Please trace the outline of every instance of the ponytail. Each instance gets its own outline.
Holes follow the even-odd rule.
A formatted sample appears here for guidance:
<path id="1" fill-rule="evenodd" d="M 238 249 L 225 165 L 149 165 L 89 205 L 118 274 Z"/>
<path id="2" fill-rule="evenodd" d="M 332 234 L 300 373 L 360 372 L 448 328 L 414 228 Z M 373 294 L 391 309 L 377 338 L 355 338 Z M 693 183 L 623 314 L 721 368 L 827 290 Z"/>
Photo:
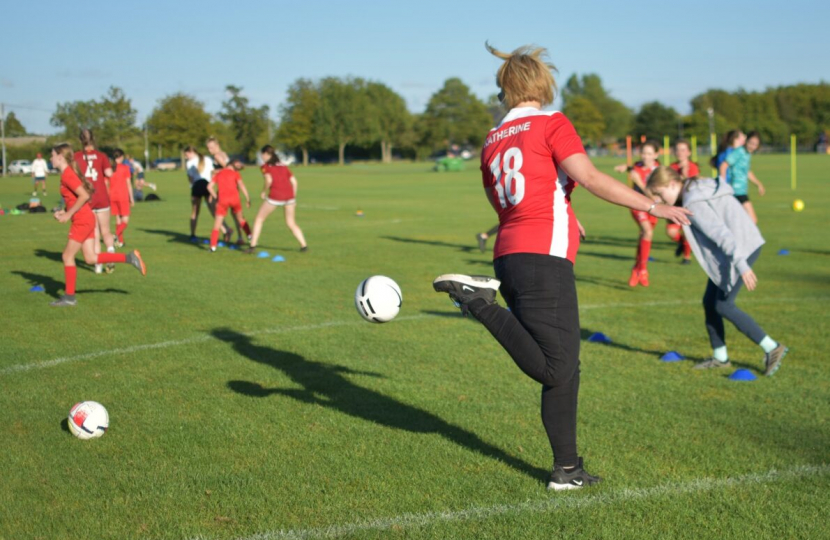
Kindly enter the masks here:
<path id="1" fill-rule="evenodd" d="M 94 135 L 91 129 L 85 128 L 80 131 L 79 139 L 83 148 L 90 146 L 96 149 L 96 145 Z"/>
<path id="2" fill-rule="evenodd" d="M 204 155 L 191 145 L 185 147 L 184 152 L 190 152 L 195 153 L 198 157 L 198 162 L 197 169 L 199 173 L 203 173 L 205 166 L 205 160 Z"/>
<path id="3" fill-rule="evenodd" d="M 53 146 L 52 150 L 57 154 L 62 156 L 67 163 L 67 166 L 71 168 L 78 177 L 86 190 L 91 197 L 95 190 L 92 184 L 80 170 L 76 161 L 74 155 L 71 145 L 67 143 L 63 143 Z"/>
<path id="4" fill-rule="evenodd" d="M 260 151 L 260 154 L 268 153 L 271 157 L 269 159 L 266 164 L 271 166 L 276 165 L 280 163 L 280 159 L 274 147 L 270 145 L 263 146 Z"/>

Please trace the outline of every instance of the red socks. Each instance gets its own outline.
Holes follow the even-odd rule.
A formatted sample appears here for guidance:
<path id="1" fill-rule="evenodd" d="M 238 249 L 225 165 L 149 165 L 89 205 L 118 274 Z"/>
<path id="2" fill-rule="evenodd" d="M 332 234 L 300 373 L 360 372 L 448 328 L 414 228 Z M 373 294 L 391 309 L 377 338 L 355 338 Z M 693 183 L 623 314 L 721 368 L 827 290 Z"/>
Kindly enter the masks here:
<path id="1" fill-rule="evenodd" d="M 100 253 L 97 258 L 97 264 L 118 263 L 126 263 L 126 254 L 120 253 Z"/>
<path id="2" fill-rule="evenodd" d="M 241 221 L 240 225 L 245 232 L 247 236 L 251 236 L 251 230 L 247 222 L 243 220 L 244 221 Z"/>
<path id="3" fill-rule="evenodd" d="M 116 235 L 118 238 L 119 242 L 124 243 L 123 237 L 123 233 L 126 228 L 127 228 L 128 224 L 126 223 L 122 223 L 116 226 Z"/>
<path id="4" fill-rule="evenodd" d="M 691 249 L 690 245 L 688 241 L 683 234 L 682 238 L 683 254 L 683 258 L 688 260 L 691 256 Z"/>
<path id="5" fill-rule="evenodd" d="M 210 246 L 213 248 L 217 247 L 219 234 L 220 231 L 217 229 L 213 229 L 211 235 Z"/>
<path id="6" fill-rule="evenodd" d="M 641 270 L 646 270 L 647 268 L 650 251 L 652 242 L 649 240 L 640 239 L 638 248 L 637 257 L 637 268 Z"/>
<path id="7" fill-rule="evenodd" d="M 65 293 L 67 295 L 74 295 L 75 293 L 76 282 L 77 268 L 76 266 L 64 266 L 65 274 L 65 282 L 66 280 Z"/>

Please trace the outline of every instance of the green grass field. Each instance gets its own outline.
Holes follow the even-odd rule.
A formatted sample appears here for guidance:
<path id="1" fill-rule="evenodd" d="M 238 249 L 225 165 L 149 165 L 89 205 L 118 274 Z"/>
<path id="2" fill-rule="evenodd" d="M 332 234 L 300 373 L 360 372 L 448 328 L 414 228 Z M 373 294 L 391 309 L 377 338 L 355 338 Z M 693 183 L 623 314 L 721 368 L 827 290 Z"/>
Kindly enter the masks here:
<path id="1" fill-rule="evenodd" d="M 753 197 L 767 244 L 756 268 L 760 287 L 739 301 L 770 334 L 792 349 L 774 378 L 734 383 L 723 373 L 691 371 L 692 362 L 663 363 L 658 356 L 673 349 L 696 361 L 710 354 L 700 302 L 706 279 L 699 266 L 679 266 L 661 224 L 655 237 L 650 289 L 627 287 L 637 230 L 628 213 L 577 190 L 573 204 L 588 233 L 576 265 L 583 334 L 601 331 L 613 338 L 611 346 L 583 342 L 579 445 L 589 470 L 606 478 L 598 488 L 563 494 L 546 493 L 543 483 L 552 460 L 539 417 L 539 390 L 475 320 L 461 318 L 447 297 L 432 292 L 431 279 L 445 272 L 492 273 L 491 253 L 479 254 L 473 235 L 496 221 L 482 194 L 476 164 L 459 174 L 430 174 L 428 164 L 295 168 L 300 184 L 298 218 L 312 249 L 301 255 L 277 211 L 266 224 L 261 247 L 286 259 L 282 264 L 221 248 L 215 255 L 188 241 L 189 195 L 182 173 L 152 173 L 164 202 L 137 204 L 127 236 L 128 246 L 141 249 L 149 268 L 146 279 L 122 264 L 113 275 L 96 275 L 82 264 L 78 273 L 78 307 L 60 310 L 47 305 L 64 287 L 61 254 L 68 229 L 47 215 L 0 216 L 0 305 L 3 309 L 0 402 L 7 429 L 0 441 L 0 539 L 89 539 L 471 538 L 811 538 L 830 537 L 830 387 L 827 304 L 830 299 L 830 158 L 800 155 L 798 194 L 790 192 L 787 156 L 759 156 L 752 163 L 769 193 Z M 401 285 L 405 299 L 398 319 L 382 326 L 365 323 L 354 310 L 353 295 L 358 282 L 372 274 L 387 274 Z M 68 408 L 80 400 L 98 400 L 110 410 L 110 431 L 99 440 L 78 441 L 64 428 Z M 731 327 L 727 328 L 732 363 L 761 373 L 763 353 Z M 28 178 L 0 179 L 0 203 L 5 209 L 28 199 Z M 252 194 L 262 183 L 255 168 L 243 172 Z M 801 214 L 789 208 L 796 195 L 807 203 Z M 206 211 L 199 226 L 202 237 L 210 233 Z M 50 208 L 56 202 L 56 180 L 51 177 Z M 28 292 L 39 283 L 47 293 Z"/>

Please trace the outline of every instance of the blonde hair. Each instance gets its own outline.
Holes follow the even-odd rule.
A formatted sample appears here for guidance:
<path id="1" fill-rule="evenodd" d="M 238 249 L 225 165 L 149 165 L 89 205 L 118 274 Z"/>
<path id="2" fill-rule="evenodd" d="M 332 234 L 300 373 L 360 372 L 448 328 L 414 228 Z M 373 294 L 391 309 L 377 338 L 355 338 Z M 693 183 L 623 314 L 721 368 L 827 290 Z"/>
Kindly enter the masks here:
<path id="1" fill-rule="evenodd" d="M 85 189 L 91 197 L 94 192 L 94 187 L 81 171 L 74 157 L 73 149 L 69 143 L 61 143 L 52 147 L 52 151 L 61 156 L 65 160 L 67 164 L 78 177 Z"/>
<path id="2" fill-rule="evenodd" d="M 553 72 L 557 71 L 554 65 L 544 60 L 547 55 L 547 49 L 528 45 L 520 47 L 509 54 L 499 51 L 486 42 L 486 48 L 490 53 L 504 61 L 497 71 L 496 78 L 497 84 L 502 91 L 502 100 L 510 109 L 524 101 L 538 101 L 543 106 L 551 104 L 556 94 L 557 87 Z"/>
<path id="3" fill-rule="evenodd" d="M 205 160 L 203 154 L 197 150 L 194 146 L 190 145 L 184 148 L 183 152 L 187 153 L 190 152 L 195 153 L 198 157 L 198 162 L 197 169 L 199 173 L 203 173 L 205 166 Z"/>
<path id="4" fill-rule="evenodd" d="M 668 185 L 672 182 L 677 182 L 682 184 L 683 180 L 677 171 L 669 167 L 663 166 L 659 166 L 654 169 L 647 179 L 646 184 L 647 188 L 651 189 L 659 187 L 664 187 Z"/>

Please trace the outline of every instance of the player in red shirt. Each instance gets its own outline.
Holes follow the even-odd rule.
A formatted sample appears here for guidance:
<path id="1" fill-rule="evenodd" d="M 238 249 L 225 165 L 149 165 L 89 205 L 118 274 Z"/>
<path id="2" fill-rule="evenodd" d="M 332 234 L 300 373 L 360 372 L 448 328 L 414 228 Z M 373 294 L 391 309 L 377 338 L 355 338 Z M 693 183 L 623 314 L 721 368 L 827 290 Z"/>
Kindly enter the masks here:
<path id="1" fill-rule="evenodd" d="M 672 169 L 679 173 L 683 180 L 690 178 L 697 178 L 700 173 L 698 165 L 690 160 L 691 154 L 691 149 L 687 140 L 680 139 L 675 142 L 674 148 L 677 161 L 669 165 Z M 666 233 L 673 241 L 677 243 L 676 256 L 682 255 L 683 258 L 681 263 L 685 265 L 691 264 L 691 247 L 684 235 L 681 226 L 669 221 L 666 226 Z"/>
<path id="2" fill-rule="evenodd" d="M 75 290 L 77 270 L 74 257 L 81 251 L 87 264 L 100 264 L 129 263 L 146 276 L 146 268 L 138 250 L 128 254 L 108 253 L 95 254 L 94 249 L 96 219 L 88 203 L 91 199 L 93 188 L 90 181 L 83 176 L 73 155 L 71 145 L 61 144 L 53 147 L 51 159 L 53 166 L 61 172 L 61 194 L 65 202 L 65 209 L 55 212 L 54 218 L 61 223 L 71 221 L 68 241 L 62 255 L 66 280 L 65 295 L 50 304 L 54 307 L 76 306 Z"/>
<path id="3" fill-rule="evenodd" d="M 491 53 L 505 61 L 496 73 L 502 101 L 511 109 L 500 124 L 488 134 L 480 157 L 484 190 L 499 219 L 500 226 L 494 250 L 494 267 L 497 278 L 451 274 L 439 276 L 433 283 L 435 291 L 446 292 L 466 312 L 472 313 L 507 351 L 521 370 L 542 385 L 542 420 L 553 450 L 554 465 L 547 489 L 575 489 L 597 483 L 600 479 L 587 473 L 577 452 L 576 433 L 580 337 L 579 316 L 573 266 L 580 240 L 580 231 L 570 200 L 577 182 L 588 192 L 607 201 L 688 225 L 687 210 L 657 203 L 597 170 L 586 155 L 579 137 L 570 121 L 560 112 L 541 110 L 553 102 L 555 85 L 551 66 L 542 59 L 545 49 L 523 47 L 507 55 L 487 46 Z M 510 310 L 496 304 L 496 290 L 500 290 Z"/>
<path id="4" fill-rule="evenodd" d="M 638 285 L 649 286 L 648 262 L 653 238 L 653 230 L 658 221 L 656 216 L 632 208 L 631 213 L 640 230 L 638 246 L 635 262 L 628 284 L 633 287 Z M 649 197 L 646 185 L 648 177 L 659 165 L 657 161 L 660 151 L 659 143 L 649 140 L 642 144 L 640 151 L 641 160 L 630 167 L 623 165 L 615 167 L 615 171 L 619 172 L 628 171 L 628 176 L 634 190 Z"/>
<path id="5" fill-rule="evenodd" d="M 96 218 L 97 226 L 95 230 L 95 254 L 100 253 L 100 242 L 103 238 L 108 253 L 115 253 L 114 238 L 110 231 L 110 201 L 108 193 L 107 181 L 111 177 L 113 172 L 108 157 L 103 153 L 97 150 L 93 132 L 89 129 L 82 129 L 79 137 L 83 150 L 74 153 L 74 158 L 79 168 L 93 188 L 89 204 Z M 95 265 L 95 273 L 101 273 L 103 265 Z M 114 266 L 110 263 L 107 267 L 107 272 L 112 272 Z"/>
<path id="6" fill-rule="evenodd" d="M 123 234 L 129 223 L 131 211 L 131 207 L 135 204 L 132 186 L 132 174 L 130 169 L 125 163 L 125 157 L 124 152 L 120 149 L 115 149 L 113 153 L 116 164 L 116 167 L 110 180 L 110 188 L 109 193 L 112 212 L 116 217 L 116 229 L 117 247 L 124 247 L 124 239 Z"/>
<path id="7" fill-rule="evenodd" d="M 206 146 L 210 154 L 216 169 L 221 169 L 226 167 L 229 163 L 230 159 L 227 153 L 223 151 L 216 137 L 211 136 L 206 141 Z M 235 214 L 232 214 L 232 219 L 234 220 L 238 237 L 237 244 L 243 244 L 242 228 Z M 225 236 L 225 241 L 230 242 L 232 236 L 232 232 L 230 228 L 226 226 L 223 221 L 223 232 Z"/>
<path id="8" fill-rule="evenodd" d="M 261 196 L 263 200 L 255 219 L 250 247 L 245 253 L 254 253 L 261 233 L 264 222 L 271 213 L 278 207 L 283 207 L 286 225 L 300 244 L 300 251 L 305 252 L 309 250 L 302 231 L 295 221 L 296 205 L 297 180 L 286 165 L 281 164 L 274 147 L 267 145 L 261 149 L 260 153 L 264 162 L 261 168 L 265 183 Z"/>
<path id="9" fill-rule="evenodd" d="M 214 174 L 208 185 L 211 201 L 217 201 L 216 206 L 214 226 L 211 236 L 210 249 L 214 253 L 217 247 L 219 234 L 226 214 L 231 211 L 246 234 L 250 239 L 251 231 L 243 216 L 239 194 L 240 188 L 246 198 L 246 206 L 250 209 L 250 198 L 245 185 L 238 171 L 242 169 L 242 164 L 237 160 L 230 160 L 224 168 Z M 219 191 L 217 196 L 215 185 Z"/>

